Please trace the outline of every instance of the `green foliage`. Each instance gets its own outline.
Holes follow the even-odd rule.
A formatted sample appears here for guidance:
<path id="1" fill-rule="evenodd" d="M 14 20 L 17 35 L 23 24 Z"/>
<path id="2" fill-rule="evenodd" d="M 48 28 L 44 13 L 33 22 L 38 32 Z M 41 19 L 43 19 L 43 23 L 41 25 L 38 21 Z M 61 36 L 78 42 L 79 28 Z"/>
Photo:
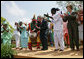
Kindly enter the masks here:
<path id="1" fill-rule="evenodd" d="M 82 6 L 83 2 L 84 1 L 56 1 L 56 4 L 61 5 L 61 7 L 64 5 L 70 4 L 74 5 L 81 4 Z"/>
<path id="2" fill-rule="evenodd" d="M 10 28 L 10 32 L 13 33 L 14 29 L 5 18 L 1 17 L 1 24 L 5 21 L 7 21 L 7 23 Z"/>
<path id="3" fill-rule="evenodd" d="M 15 40 L 15 38 L 16 37 L 12 36 L 12 40 Z"/>
<path id="4" fill-rule="evenodd" d="M 2 17 L 1 18 L 1 25 L 5 20 L 6 22 L 6 19 Z"/>
<path id="5" fill-rule="evenodd" d="M 11 49 L 13 47 L 11 45 L 5 44 L 6 45 L 2 44 L 1 45 L 1 58 L 13 58 L 13 55 L 16 54 L 16 51 L 15 51 Z"/>
<path id="6" fill-rule="evenodd" d="M 16 44 L 12 44 L 11 47 L 14 48 L 16 47 Z"/>
<path id="7" fill-rule="evenodd" d="M 69 4 L 71 4 L 73 7 L 74 9 L 76 6 L 76 9 L 79 4 L 82 5 L 83 5 L 83 1 L 56 1 L 56 6 L 57 4 L 59 8 L 60 6 L 64 11 L 65 9 L 65 7 Z"/>

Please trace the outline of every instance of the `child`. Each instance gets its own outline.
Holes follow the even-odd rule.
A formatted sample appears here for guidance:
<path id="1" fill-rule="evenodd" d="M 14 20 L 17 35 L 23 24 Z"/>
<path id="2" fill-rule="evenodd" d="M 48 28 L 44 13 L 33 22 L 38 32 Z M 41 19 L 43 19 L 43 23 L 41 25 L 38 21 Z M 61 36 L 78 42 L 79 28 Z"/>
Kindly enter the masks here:
<path id="1" fill-rule="evenodd" d="M 63 26 L 64 38 L 65 44 L 67 45 L 67 49 L 68 48 L 70 44 L 68 32 L 67 26 L 67 22 L 63 22 Z"/>

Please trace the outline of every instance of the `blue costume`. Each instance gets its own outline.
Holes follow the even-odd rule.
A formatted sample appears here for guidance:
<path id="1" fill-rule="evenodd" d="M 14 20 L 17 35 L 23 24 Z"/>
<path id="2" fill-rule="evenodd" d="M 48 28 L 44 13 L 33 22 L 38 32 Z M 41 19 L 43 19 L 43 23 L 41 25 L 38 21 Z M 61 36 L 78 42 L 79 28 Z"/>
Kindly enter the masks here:
<path id="1" fill-rule="evenodd" d="M 27 48 L 28 44 L 28 33 L 27 33 L 25 25 L 24 24 L 21 26 L 23 29 L 20 28 L 21 32 L 21 38 L 20 36 L 21 40 L 21 47 L 23 48 Z"/>

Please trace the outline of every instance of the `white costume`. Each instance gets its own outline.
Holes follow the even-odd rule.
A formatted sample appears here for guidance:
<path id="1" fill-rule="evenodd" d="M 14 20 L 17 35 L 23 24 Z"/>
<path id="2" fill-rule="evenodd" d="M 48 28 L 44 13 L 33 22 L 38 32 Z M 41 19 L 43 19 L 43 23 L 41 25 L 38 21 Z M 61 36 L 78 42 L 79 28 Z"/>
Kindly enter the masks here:
<path id="1" fill-rule="evenodd" d="M 53 33 L 52 32 L 50 28 L 51 24 L 52 23 L 48 22 L 49 33 Z"/>
<path id="2" fill-rule="evenodd" d="M 57 44 L 60 44 L 60 49 L 63 50 L 64 50 L 64 44 L 63 31 L 63 21 L 60 15 L 59 11 L 57 11 L 55 15 L 52 16 L 54 20 L 52 20 L 52 22 L 54 25 L 54 40 L 56 49 L 59 49 L 59 45 Z"/>
<path id="3" fill-rule="evenodd" d="M 83 24 L 82 24 L 78 27 L 79 29 L 79 39 L 80 41 L 83 40 Z"/>
<path id="4" fill-rule="evenodd" d="M 20 47 L 20 32 L 17 30 L 17 26 L 15 26 L 14 36 L 16 40 L 16 47 Z"/>

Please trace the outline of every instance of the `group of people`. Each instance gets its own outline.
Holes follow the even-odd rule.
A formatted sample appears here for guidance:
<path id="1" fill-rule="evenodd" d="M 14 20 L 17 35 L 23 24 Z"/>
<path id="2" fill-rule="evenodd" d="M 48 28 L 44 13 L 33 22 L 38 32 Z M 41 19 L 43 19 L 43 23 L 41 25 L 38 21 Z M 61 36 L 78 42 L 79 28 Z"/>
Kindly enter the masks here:
<path id="1" fill-rule="evenodd" d="M 28 24 L 26 24 L 20 21 L 21 22 L 15 22 L 15 29 L 14 33 L 16 41 L 16 49 L 20 49 L 18 48 L 21 47 L 20 50 L 24 48 L 27 49 L 28 47 L 31 51 L 32 49 L 32 44 L 35 39 L 37 44 L 37 49 L 40 49 L 40 44 L 42 44 L 42 49 L 40 50 L 48 50 L 48 40 L 50 37 L 50 41 L 49 39 L 51 46 L 53 46 L 53 43 L 54 41 L 55 49 L 54 51 L 59 51 L 57 50 L 64 51 L 65 46 L 65 42 L 68 48 L 70 45 L 71 50 L 75 50 L 75 44 L 76 46 L 77 51 L 79 51 L 79 33 L 78 28 L 79 24 L 78 21 L 82 22 L 83 24 L 83 17 L 81 18 L 77 17 L 78 13 L 78 12 L 73 11 L 73 6 L 71 5 L 69 5 L 66 7 L 67 11 L 67 12 L 63 14 L 62 13 L 59 8 L 52 8 L 51 11 L 52 16 L 47 15 L 49 14 L 44 14 L 44 17 L 40 16 L 38 16 L 36 20 L 35 15 L 32 19 L 32 22 Z M 3 28 L 7 33 L 8 31 L 4 29 L 7 27 L 3 27 Z M 51 18 L 53 20 L 48 20 Z M 47 26 L 50 24 L 50 27 Z M 7 34 L 7 35 L 11 36 L 8 34 Z M 1 36 L 3 37 L 5 36 Z M 2 38 L 4 39 L 6 38 Z M 5 42 L 4 40 L 3 42 Z M 48 37 L 49 35 L 49 38 Z"/>
<path id="2" fill-rule="evenodd" d="M 40 45 L 42 42 L 43 49 L 46 48 L 44 49 L 48 49 L 48 44 L 46 43 L 47 41 L 47 32 L 48 26 L 48 22 L 44 20 L 44 18 L 40 16 L 37 17 L 37 21 L 35 18 L 35 15 L 32 19 L 32 22 L 28 24 L 28 27 L 27 24 L 21 22 L 17 23 L 15 23 L 15 27 L 16 29 L 14 33 L 16 41 L 16 46 L 17 48 L 16 49 L 20 47 L 21 45 L 21 50 L 23 48 L 27 48 L 28 47 L 31 51 L 32 49 L 32 44 L 34 41 L 35 39 L 37 44 L 37 49 L 40 49 Z"/>
<path id="3" fill-rule="evenodd" d="M 77 22 L 80 20 L 81 23 L 83 21 L 83 10 L 81 10 L 82 11 L 82 15 L 81 18 L 78 17 L 79 12 L 75 12 L 75 11 L 73 11 L 73 6 L 72 5 L 68 5 L 66 8 L 67 9 L 67 12 L 66 13 L 64 13 L 64 15 L 63 14 L 59 12 L 60 10 L 59 8 L 53 8 L 51 9 L 52 16 L 50 16 L 45 14 L 45 16 L 51 18 L 53 20 L 51 21 L 54 24 L 54 42 L 55 42 L 55 47 L 56 47 L 55 51 L 58 51 L 59 50 L 59 47 L 58 47 L 59 46 L 58 44 L 60 44 L 60 51 L 63 51 L 64 50 L 64 39 L 65 37 L 67 38 L 67 43 L 70 44 L 70 48 L 71 48 L 71 50 L 75 50 L 75 46 L 76 46 L 77 51 L 79 51 L 79 30 L 78 30 L 78 27 L 81 24 Z M 63 24 L 64 24 L 64 22 L 69 22 L 67 23 L 67 27 L 66 28 L 68 28 L 65 30 L 64 31 L 66 31 L 66 32 L 64 32 L 64 37 L 63 37 Z M 67 30 L 68 29 L 68 31 Z M 67 34 L 67 33 L 69 33 Z M 81 33 L 82 34 L 82 33 Z M 69 35 L 68 35 L 69 34 Z M 65 40 L 66 40 L 66 39 Z"/>

